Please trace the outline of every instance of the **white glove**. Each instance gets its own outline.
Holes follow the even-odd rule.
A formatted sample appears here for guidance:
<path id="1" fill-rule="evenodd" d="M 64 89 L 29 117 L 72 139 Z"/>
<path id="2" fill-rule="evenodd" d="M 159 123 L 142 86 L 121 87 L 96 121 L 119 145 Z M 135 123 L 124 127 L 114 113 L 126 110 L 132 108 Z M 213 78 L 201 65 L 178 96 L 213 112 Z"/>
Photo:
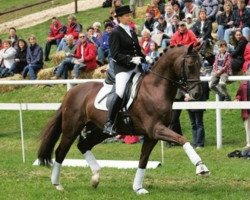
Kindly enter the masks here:
<path id="1" fill-rule="evenodd" d="M 149 56 L 146 56 L 145 58 L 147 62 L 147 63 L 152 64 L 153 63 L 153 59 Z"/>
<path id="2" fill-rule="evenodd" d="M 135 64 L 135 65 L 139 65 L 141 62 L 141 57 L 137 56 L 139 57 L 133 57 L 131 61 L 129 61 Z"/>

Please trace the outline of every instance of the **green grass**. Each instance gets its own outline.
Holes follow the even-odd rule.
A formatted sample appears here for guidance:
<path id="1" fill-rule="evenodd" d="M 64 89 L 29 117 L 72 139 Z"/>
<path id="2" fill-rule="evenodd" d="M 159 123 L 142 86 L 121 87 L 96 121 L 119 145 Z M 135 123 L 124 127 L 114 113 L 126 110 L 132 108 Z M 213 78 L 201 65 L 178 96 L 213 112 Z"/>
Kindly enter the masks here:
<path id="1" fill-rule="evenodd" d="M 132 190 L 132 183 L 135 172 L 135 170 L 128 169 L 124 170 L 105 168 L 101 170 L 101 183 L 97 189 L 92 189 L 89 182 L 91 174 L 89 169 L 76 167 L 64 167 L 62 170 L 61 182 L 65 188 L 65 192 L 58 192 L 51 186 L 50 181 L 51 169 L 35 166 L 31 166 L 35 159 L 39 143 L 39 133 L 46 124 L 48 120 L 55 112 L 49 111 L 23 111 L 26 159 L 26 163 L 22 163 L 19 118 L 19 113 L 16 111 L 0 111 L 0 200 L 13 199 L 22 200 L 45 199 L 78 199 L 91 200 L 96 199 L 100 200 L 135 199 L 146 199 L 190 200 L 194 199 L 201 200 L 221 199 L 230 200 L 250 199 L 250 179 L 249 160 L 239 159 L 230 159 L 226 157 L 228 153 L 245 145 L 245 135 L 243 123 L 240 117 L 240 110 L 222 110 L 223 132 L 223 148 L 219 150 L 216 149 L 216 143 L 215 110 L 207 110 L 205 113 L 206 147 L 198 152 L 211 171 L 211 177 L 203 179 L 195 175 L 195 168 L 190 162 L 184 153 L 181 147 L 165 148 L 165 163 L 160 167 L 156 169 L 147 171 L 144 185 L 151 193 L 145 196 L 138 196 Z M 35 102 L 40 103 L 57 102 L 61 102 L 66 90 L 66 86 L 27 86 L 13 91 L 0 94 L 0 102 L 11 102 L 15 103 L 22 102 Z M 101 144 L 95 147 L 93 151 L 97 159 L 124 160 L 138 160 L 140 151 L 141 144 L 131 145 L 114 143 L 110 144 Z M 107 18 L 108 9 L 97 8 L 84 12 L 80 12 L 77 16 L 80 22 L 86 27 L 96 21 L 102 21 Z M 31 34 L 37 34 L 40 45 L 44 45 L 49 22 L 47 22 L 28 29 L 18 30 L 18 34 L 25 39 Z M 192 139 L 190 123 L 186 110 L 182 112 L 181 120 L 182 127 L 186 137 Z M 81 159 L 82 157 L 77 148 L 75 143 L 66 158 L 76 158 Z M 158 144 L 153 151 L 150 160 L 161 160 L 160 144 Z M 237 82 L 228 86 L 231 95 L 234 96 L 239 84 Z M 210 100 L 214 100 L 214 94 L 210 92 Z M 61 20 L 65 22 L 67 17 L 62 17 Z M 140 24 L 141 20 L 136 22 Z"/>
<path id="2" fill-rule="evenodd" d="M 54 0 L 52 5 L 52 2 L 49 2 L 31 7 L 13 12 L 12 13 L 4 14 L 0 19 L 0 23 L 4 23 L 4 22 L 16 19 L 25 15 L 37 12 L 54 7 L 62 5 L 73 2 L 73 0 Z M 11 0 L 5 1 L 7 0 L 0 0 L 5 2 L 3 3 L 1 3 L 0 10 L 0 12 L 4 12 L 18 8 L 24 7 L 38 2 L 42 2 L 39 0 L 24 0 L 26 1 L 20 0 Z"/>

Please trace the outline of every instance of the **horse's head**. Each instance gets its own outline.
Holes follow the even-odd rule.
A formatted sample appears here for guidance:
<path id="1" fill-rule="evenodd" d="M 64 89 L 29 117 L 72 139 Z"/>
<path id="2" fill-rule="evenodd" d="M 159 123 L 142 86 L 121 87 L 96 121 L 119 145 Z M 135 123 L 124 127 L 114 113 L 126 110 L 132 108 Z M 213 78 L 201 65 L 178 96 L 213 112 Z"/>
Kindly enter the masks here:
<path id="1" fill-rule="evenodd" d="M 196 100 L 199 99 L 202 93 L 202 89 L 200 79 L 200 71 L 201 65 L 200 58 L 198 53 L 193 47 L 193 45 L 190 45 L 187 50 L 184 54 L 183 57 L 179 57 L 180 61 L 175 63 L 179 65 L 177 67 L 176 65 L 178 80 L 179 78 L 179 87 L 189 94 L 192 98 Z"/>

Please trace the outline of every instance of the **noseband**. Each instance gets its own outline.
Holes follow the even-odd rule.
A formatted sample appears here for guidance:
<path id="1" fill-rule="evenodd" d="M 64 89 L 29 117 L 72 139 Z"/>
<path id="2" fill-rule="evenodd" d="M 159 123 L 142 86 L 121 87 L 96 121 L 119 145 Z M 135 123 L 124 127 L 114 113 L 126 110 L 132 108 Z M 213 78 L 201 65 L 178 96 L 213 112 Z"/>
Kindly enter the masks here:
<path id="1" fill-rule="evenodd" d="M 196 85 L 201 84 L 201 81 L 198 79 L 189 79 L 188 76 L 187 72 L 187 68 L 191 67 L 191 65 L 187 65 L 186 63 L 186 59 L 190 57 L 197 57 L 197 55 L 192 54 L 190 55 L 186 55 L 184 56 L 180 70 L 180 72 L 181 76 L 179 80 L 174 80 L 167 77 L 165 77 L 159 74 L 154 72 L 154 71 L 150 69 L 149 71 L 156 76 L 169 81 L 171 82 L 179 88 L 183 90 L 188 93 L 189 91 L 193 89 Z"/>

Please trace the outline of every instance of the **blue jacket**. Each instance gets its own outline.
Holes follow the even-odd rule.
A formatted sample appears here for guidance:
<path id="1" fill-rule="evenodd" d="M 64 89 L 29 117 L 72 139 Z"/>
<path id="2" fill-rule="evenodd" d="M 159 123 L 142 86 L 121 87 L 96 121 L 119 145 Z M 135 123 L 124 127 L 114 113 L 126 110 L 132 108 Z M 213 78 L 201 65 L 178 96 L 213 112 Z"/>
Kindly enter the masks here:
<path id="1" fill-rule="evenodd" d="M 100 39 L 100 47 L 104 50 L 110 49 L 109 48 L 109 36 L 110 34 L 108 32 L 104 31 L 102 37 Z"/>
<path id="2" fill-rule="evenodd" d="M 27 50 L 26 59 L 28 64 L 37 64 L 42 66 L 43 64 L 43 51 L 41 47 L 39 45 L 35 44 L 34 46 L 28 46 Z"/>

